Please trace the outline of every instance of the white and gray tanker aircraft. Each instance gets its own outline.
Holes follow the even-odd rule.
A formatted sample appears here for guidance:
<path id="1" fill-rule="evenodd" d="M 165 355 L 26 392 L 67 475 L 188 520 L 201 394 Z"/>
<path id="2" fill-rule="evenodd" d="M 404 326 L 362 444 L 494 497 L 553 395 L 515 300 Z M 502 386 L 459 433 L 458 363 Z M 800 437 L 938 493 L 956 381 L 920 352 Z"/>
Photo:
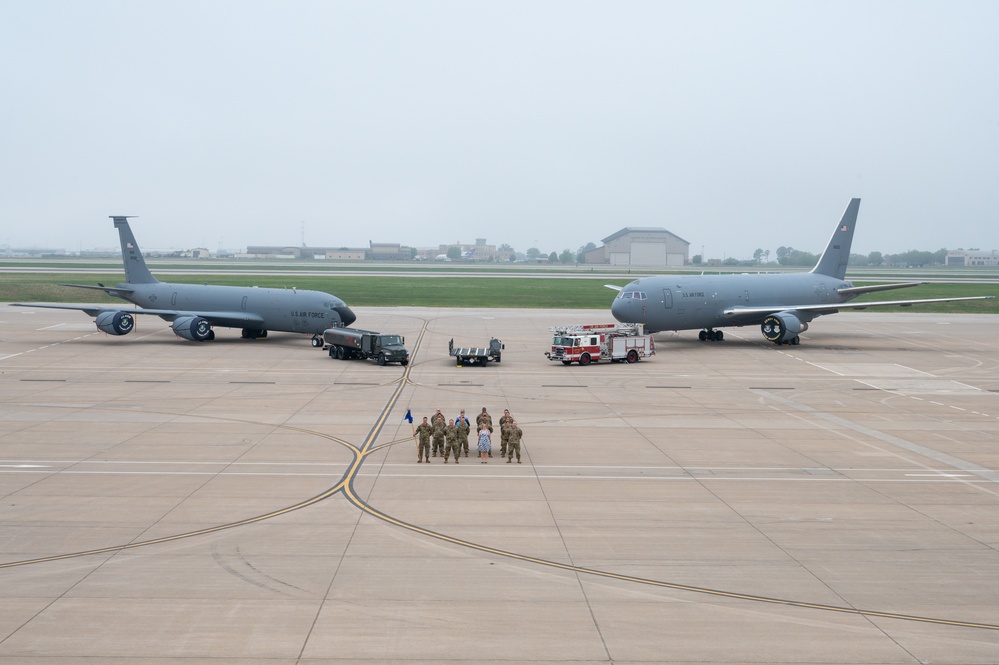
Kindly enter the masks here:
<path id="1" fill-rule="evenodd" d="M 15 306 L 39 307 L 82 311 L 95 318 L 97 328 L 106 333 L 119 336 L 129 334 L 135 327 L 134 314 L 156 315 L 169 322 L 177 336 L 198 342 L 215 339 L 214 326 L 242 329 L 242 337 L 248 339 L 265 338 L 268 331 L 275 331 L 311 334 L 313 347 L 322 348 L 322 332 L 330 327 L 349 326 L 357 317 L 340 298 L 324 292 L 305 290 L 212 285 L 201 285 L 159 282 L 149 271 L 125 216 L 112 216 L 119 233 L 126 281 L 113 287 L 67 284 L 61 286 L 98 290 L 138 305 L 141 309 L 127 309 L 105 305 L 79 306 L 17 302 Z"/>
<path id="2" fill-rule="evenodd" d="M 800 335 L 814 318 L 846 309 L 861 309 L 880 306 L 906 306 L 923 303 L 994 298 L 989 296 L 867 302 L 849 302 L 863 293 L 917 286 L 919 282 L 858 286 L 844 280 L 860 204 L 860 198 L 853 198 L 849 204 L 816 266 L 809 273 L 784 273 L 650 276 L 636 280 L 623 287 L 606 285 L 619 292 L 611 307 L 612 315 L 622 323 L 643 323 L 647 332 L 690 330 L 700 329 L 699 340 L 722 341 L 723 333 L 719 328 L 751 325 L 760 325 L 765 339 L 776 344 L 800 344 Z"/>

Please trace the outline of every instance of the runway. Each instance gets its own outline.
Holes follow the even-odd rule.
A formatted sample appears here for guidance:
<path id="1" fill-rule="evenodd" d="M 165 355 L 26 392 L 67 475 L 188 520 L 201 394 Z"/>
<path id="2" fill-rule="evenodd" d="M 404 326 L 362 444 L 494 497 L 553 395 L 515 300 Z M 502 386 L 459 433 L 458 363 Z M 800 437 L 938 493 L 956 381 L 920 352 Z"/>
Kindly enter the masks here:
<path id="1" fill-rule="evenodd" d="M 404 334 L 414 358 L 409 368 L 331 359 L 294 334 L 250 342 L 223 328 L 214 343 L 183 342 L 157 319 L 124 338 L 106 337 L 80 313 L 3 307 L 0 314 L 0 657 L 3 663 L 89 662 L 333 662 L 718 663 L 783 662 L 992 663 L 999 648 L 999 343 L 993 338 L 999 316 L 853 313 L 817 319 L 798 347 L 773 347 L 753 328 L 726 330 L 726 342 L 702 344 L 693 333 L 656 335 L 657 356 L 639 363 L 565 367 L 545 360 L 550 324 L 609 321 L 608 311 L 522 311 L 485 309 L 357 308 L 363 327 Z M 500 461 L 418 465 L 406 414 L 474 415 L 485 405 L 496 418 L 508 407 L 524 431 L 524 464 Z M 480 345 L 495 335 L 507 345 L 500 365 L 458 368 L 447 354 L 447 344 Z"/>

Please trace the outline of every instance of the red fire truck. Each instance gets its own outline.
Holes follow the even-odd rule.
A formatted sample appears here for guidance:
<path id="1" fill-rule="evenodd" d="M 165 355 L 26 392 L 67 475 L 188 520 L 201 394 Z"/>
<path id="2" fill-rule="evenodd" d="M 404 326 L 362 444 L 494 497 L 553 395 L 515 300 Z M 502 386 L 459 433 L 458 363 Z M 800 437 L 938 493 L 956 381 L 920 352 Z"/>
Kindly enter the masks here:
<path id="1" fill-rule="evenodd" d="M 551 351 L 544 354 L 552 361 L 560 361 L 566 366 L 575 361 L 584 366 L 601 360 L 634 363 L 641 359 L 655 354 L 655 345 L 651 335 L 644 334 L 640 324 L 621 324 L 609 323 L 605 324 L 571 325 L 551 327 L 550 331 L 554 334 Z"/>

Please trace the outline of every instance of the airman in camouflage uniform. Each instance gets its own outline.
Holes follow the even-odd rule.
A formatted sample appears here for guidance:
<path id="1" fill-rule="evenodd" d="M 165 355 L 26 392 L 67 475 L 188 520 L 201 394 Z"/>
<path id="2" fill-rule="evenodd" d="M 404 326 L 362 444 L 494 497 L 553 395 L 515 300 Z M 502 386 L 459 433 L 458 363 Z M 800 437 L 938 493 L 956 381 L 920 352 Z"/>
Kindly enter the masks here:
<path id="1" fill-rule="evenodd" d="M 459 443 L 463 448 L 465 457 L 468 457 L 468 438 L 470 431 L 470 425 L 462 410 L 462 412 L 455 424 L 457 432 Z"/>
<path id="2" fill-rule="evenodd" d="M 427 417 L 424 417 L 422 423 L 415 429 L 415 435 L 418 436 L 418 463 L 422 463 L 425 456 L 427 462 L 429 463 L 432 428 L 428 422 Z"/>
<path id="3" fill-rule="evenodd" d="M 435 458 L 439 453 L 443 456 L 446 437 L 446 424 L 443 416 L 438 418 L 439 413 L 438 409 L 438 413 L 433 416 L 432 423 L 432 454 Z"/>
<path id="4" fill-rule="evenodd" d="M 501 438 L 501 445 L 500 456 L 505 457 L 508 449 L 509 435 L 508 431 L 513 422 L 514 422 L 510 413 L 509 410 L 504 410 L 504 414 L 500 420 Z"/>
<path id="5" fill-rule="evenodd" d="M 508 444 L 508 456 L 507 463 L 511 463 L 515 451 L 516 452 L 517 462 L 521 464 L 521 450 L 522 430 L 517 426 L 516 422 L 514 422 L 507 428 Z"/>
<path id="6" fill-rule="evenodd" d="M 445 429 L 446 442 L 444 450 L 444 463 L 448 463 L 449 453 L 453 452 L 456 464 L 459 464 L 460 450 L 458 431 L 452 419 Z"/>

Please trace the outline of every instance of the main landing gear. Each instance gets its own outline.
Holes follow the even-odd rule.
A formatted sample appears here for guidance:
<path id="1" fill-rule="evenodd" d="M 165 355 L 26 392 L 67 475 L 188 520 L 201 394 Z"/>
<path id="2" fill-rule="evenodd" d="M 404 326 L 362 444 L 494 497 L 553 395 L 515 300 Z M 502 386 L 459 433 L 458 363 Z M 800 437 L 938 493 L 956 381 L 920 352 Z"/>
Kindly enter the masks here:
<path id="1" fill-rule="evenodd" d="M 709 329 L 700 331 L 698 336 L 700 341 L 723 341 L 724 337 L 723 331 L 718 330 L 718 331 Z"/>
<path id="2" fill-rule="evenodd" d="M 323 348 L 324 344 L 323 338 L 319 335 L 313 335 L 311 342 L 312 347 L 317 348 Z"/>
<path id="3" fill-rule="evenodd" d="M 263 339 L 267 337 L 267 331 L 262 329 L 257 329 L 243 328 L 241 334 L 242 339 Z"/>

